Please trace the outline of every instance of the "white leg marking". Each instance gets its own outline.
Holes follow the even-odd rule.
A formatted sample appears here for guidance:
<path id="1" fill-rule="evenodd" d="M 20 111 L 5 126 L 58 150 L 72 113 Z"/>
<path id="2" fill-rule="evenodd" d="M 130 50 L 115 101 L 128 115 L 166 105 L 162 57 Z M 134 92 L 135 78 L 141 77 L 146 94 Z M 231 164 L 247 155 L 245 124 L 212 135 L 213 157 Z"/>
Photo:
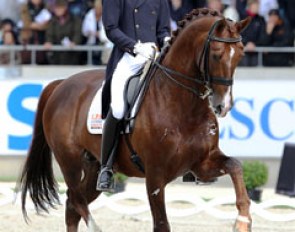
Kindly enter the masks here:
<path id="1" fill-rule="evenodd" d="M 241 222 L 248 223 L 248 224 L 251 223 L 251 222 L 248 217 L 240 215 L 239 214 L 236 220 Z"/>
<path id="2" fill-rule="evenodd" d="M 156 196 L 160 193 L 160 189 L 159 188 L 155 190 L 152 194 L 152 196 Z"/>
<path id="3" fill-rule="evenodd" d="M 87 231 L 90 232 L 102 232 L 102 231 L 95 222 L 91 215 L 89 215 L 89 217 L 87 227 L 88 227 Z"/>

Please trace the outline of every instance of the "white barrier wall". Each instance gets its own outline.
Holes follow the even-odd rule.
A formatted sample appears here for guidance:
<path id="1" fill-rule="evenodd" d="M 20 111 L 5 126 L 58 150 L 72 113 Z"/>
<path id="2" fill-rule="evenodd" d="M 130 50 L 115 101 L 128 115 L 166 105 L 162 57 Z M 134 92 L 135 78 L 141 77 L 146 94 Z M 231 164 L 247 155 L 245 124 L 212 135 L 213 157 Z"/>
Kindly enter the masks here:
<path id="1" fill-rule="evenodd" d="M 294 106 L 295 96 L 295 71 L 293 68 L 289 69 L 262 69 L 251 68 L 237 70 L 233 92 L 235 99 L 235 104 L 233 108 L 226 118 L 220 120 L 220 145 L 224 152 L 229 155 L 241 157 L 249 157 L 253 156 L 266 157 L 280 157 L 282 154 L 284 143 L 289 142 L 295 142 L 295 110 Z M 53 79 L 66 77 L 80 71 L 86 67 L 41 67 L 25 67 L 23 71 L 22 77 L 12 79 L 0 80 L 0 151 L 0 155 L 14 155 L 25 154 L 30 144 L 33 122 L 38 99 L 44 86 Z"/>

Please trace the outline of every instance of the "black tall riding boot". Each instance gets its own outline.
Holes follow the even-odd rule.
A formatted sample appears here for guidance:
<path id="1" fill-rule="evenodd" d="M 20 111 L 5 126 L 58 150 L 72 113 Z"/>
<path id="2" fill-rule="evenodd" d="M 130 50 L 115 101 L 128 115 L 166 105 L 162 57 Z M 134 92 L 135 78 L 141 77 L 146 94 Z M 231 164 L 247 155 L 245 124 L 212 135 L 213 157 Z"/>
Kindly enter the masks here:
<path id="1" fill-rule="evenodd" d="M 98 178 L 97 185 L 96 189 L 100 191 L 113 191 L 114 188 L 113 173 L 112 167 L 113 163 L 113 155 L 111 156 L 112 153 L 116 152 L 116 150 L 118 143 L 118 138 L 120 131 L 120 121 L 122 120 L 119 120 L 113 117 L 112 110 L 109 110 L 109 111 L 104 124 L 102 136 L 101 153 L 101 167 L 100 172 Z"/>

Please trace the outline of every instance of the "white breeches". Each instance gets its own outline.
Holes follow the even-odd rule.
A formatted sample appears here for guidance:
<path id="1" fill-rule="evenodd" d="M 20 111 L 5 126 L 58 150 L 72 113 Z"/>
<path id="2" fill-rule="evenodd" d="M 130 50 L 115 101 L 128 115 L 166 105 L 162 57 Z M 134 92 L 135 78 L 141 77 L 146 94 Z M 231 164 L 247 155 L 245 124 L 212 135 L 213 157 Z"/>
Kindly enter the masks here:
<path id="1" fill-rule="evenodd" d="M 148 59 L 140 55 L 138 55 L 134 57 L 128 53 L 124 53 L 123 57 L 120 60 L 117 65 L 116 69 L 114 71 L 111 83 L 111 105 L 113 116 L 118 119 L 122 119 L 124 115 L 125 107 L 126 107 L 124 101 L 124 91 L 125 85 L 129 77 L 137 73 L 147 60 Z"/>

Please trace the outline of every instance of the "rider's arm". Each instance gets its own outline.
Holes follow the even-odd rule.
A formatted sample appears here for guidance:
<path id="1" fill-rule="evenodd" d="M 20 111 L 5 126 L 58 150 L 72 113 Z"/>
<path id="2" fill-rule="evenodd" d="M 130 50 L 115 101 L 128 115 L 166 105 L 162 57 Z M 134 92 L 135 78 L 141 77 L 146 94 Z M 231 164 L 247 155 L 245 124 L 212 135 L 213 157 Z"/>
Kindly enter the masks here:
<path id="1" fill-rule="evenodd" d="M 102 13 L 103 23 L 105 28 L 106 34 L 110 41 L 114 43 L 115 45 L 119 47 L 124 51 L 133 54 L 133 50 L 136 43 L 137 42 L 133 39 L 129 37 L 123 32 L 119 29 L 119 22 L 121 13 L 120 2 L 121 1 L 115 0 L 105 0 L 107 1 L 103 1 L 103 15 Z"/>

